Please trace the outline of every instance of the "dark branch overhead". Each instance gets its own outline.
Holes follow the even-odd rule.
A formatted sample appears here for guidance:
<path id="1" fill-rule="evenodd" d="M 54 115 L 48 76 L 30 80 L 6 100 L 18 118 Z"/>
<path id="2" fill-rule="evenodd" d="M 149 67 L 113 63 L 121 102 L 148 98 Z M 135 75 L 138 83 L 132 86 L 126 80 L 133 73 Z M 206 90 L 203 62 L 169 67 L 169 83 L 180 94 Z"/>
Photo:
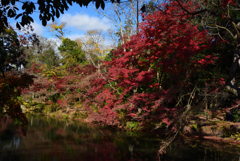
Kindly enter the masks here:
<path id="1" fill-rule="evenodd" d="M 42 23 L 43 26 L 46 26 L 48 21 L 53 21 L 56 19 L 54 18 L 59 18 L 61 14 L 62 14 L 69 9 L 69 6 L 78 4 L 80 7 L 84 6 L 88 6 L 90 2 L 95 3 L 96 7 L 97 8 L 101 7 L 103 10 L 105 7 L 105 3 L 109 2 L 114 3 L 120 3 L 120 0 L 38 0 L 37 2 L 32 0 L 27 1 L 17 0 L 3 0 L 1 1 L 0 10 L 0 16 L 2 21 L 0 23 L 0 31 L 1 33 L 4 29 L 3 28 L 8 26 L 8 18 L 12 18 L 16 20 L 17 20 L 16 26 L 19 30 L 23 26 L 28 25 L 32 22 L 34 22 L 33 18 L 32 17 L 33 12 L 39 11 L 39 18 Z M 20 9 L 16 7 L 16 3 L 20 3 L 21 9 L 23 10 L 21 14 L 16 12 Z"/>

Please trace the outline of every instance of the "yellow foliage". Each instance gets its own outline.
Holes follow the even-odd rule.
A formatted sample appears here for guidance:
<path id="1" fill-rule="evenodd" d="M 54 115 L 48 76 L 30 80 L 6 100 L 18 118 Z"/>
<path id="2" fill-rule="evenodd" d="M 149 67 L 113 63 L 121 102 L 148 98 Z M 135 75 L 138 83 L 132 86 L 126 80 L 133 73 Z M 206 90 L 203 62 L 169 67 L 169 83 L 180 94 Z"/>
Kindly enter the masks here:
<path id="1" fill-rule="evenodd" d="M 47 68 L 44 70 L 43 71 L 41 74 L 42 76 L 50 78 L 53 76 L 61 76 L 66 75 L 66 71 L 61 69 L 60 67 L 55 67 L 51 69 L 47 69 Z M 50 80 L 51 82 L 51 79 Z"/>
<path id="2" fill-rule="evenodd" d="M 66 26 L 66 22 L 63 22 L 59 25 L 55 22 L 47 26 L 50 32 L 51 31 L 56 37 L 64 39 L 62 38 L 64 38 L 64 33 L 65 35 L 64 31 L 65 32 L 64 30 Z"/>

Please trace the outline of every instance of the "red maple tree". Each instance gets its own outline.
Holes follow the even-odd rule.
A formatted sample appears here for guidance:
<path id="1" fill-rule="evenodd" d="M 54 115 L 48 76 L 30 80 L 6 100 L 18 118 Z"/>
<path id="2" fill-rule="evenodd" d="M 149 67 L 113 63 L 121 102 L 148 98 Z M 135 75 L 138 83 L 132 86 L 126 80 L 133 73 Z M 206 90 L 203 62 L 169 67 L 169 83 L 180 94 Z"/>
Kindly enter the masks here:
<path id="1" fill-rule="evenodd" d="M 170 2 L 163 5 L 161 11 L 157 11 L 153 14 L 150 14 L 145 17 L 145 21 L 140 24 L 138 35 L 132 36 L 130 40 L 113 52 L 112 61 L 106 62 L 98 79 L 93 81 L 93 88 L 87 94 L 95 99 L 95 102 L 87 101 L 88 106 L 98 107 L 98 111 L 91 116 L 97 121 L 101 121 L 108 124 L 118 124 L 119 114 L 123 112 L 127 120 L 146 122 L 153 119 L 159 120 L 169 125 L 179 107 L 174 107 L 174 102 L 178 93 L 187 86 L 187 79 L 190 74 L 196 70 L 197 64 L 201 65 L 205 59 L 195 61 L 197 55 L 210 46 L 211 37 L 204 31 L 200 31 L 189 21 L 191 17 L 187 15 L 184 11 L 180 9 L 177 2 Z M 190 10 L 194 10 L 190 2 L 183 5 Z"/>

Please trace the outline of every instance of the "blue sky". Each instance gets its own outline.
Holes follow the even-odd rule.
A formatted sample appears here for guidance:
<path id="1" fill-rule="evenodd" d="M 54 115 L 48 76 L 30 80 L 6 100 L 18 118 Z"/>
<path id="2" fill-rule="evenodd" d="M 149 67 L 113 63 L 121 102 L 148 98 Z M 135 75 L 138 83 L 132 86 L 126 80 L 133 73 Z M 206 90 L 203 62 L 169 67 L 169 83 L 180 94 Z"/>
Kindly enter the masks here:
<path id="1" fill-rule="evenodd" d="M 84 7 L 81 7 L 77 4 L 73 3 L 73 5 L 68 7 L 70 8 L 62 14 L 61 14 L 59 18 L 55 18 L 55 22 L 59 24 L 65 21 L 67 25 L 66 28 L 67 31 L 71 31 L 66 35 L 64 36 L 67 37 L 73 40 L 77 38 L 82 38 L 87 32 L 88 31 L 97 29 L 101 29 L 103 31 L 107 31 L 108 29 L 112 29 L 116 32 L 119 27 L 120 24 L 116 25 L 116 22 L 119 23 L 119 17 L 117 17 L 115 13 L 112 9 L 114 8 L 112 3 L 111 2 L 107 2 L 106 4 L 105 2 L 105 10 L 102 12 L 107 12 L 107 15 L 111 17 L 112 20 L 106 17 L 104 17 L 96 11 L 95 10 L 92 6 L 96 6 L 95 5 L 94 3 L 90 3 L 88 7 L 82 6 Z M 45 37 L 54 40 L 59 46 L 61 42 L 61 41 L 53 36 L 53 34 L 45 27 L 44 27 L 39 19 L 39 13 L 36 9 L 36 13 L 35 13 L 31 15 L 35 22 L 31 24 L 34 29 L 33 33 L 36 33 L 37 35 Z M 108 36 L 103 43 L 103 45 L 112 47 L 116 46 L 118 42 L 116 41 L 118 38 L 112 34 L 112 36 Z M 129 18 L 127 14 L 123 14 L 122 13 L 123 17 L 121 17 L 122 25 L 124 26 L 127 19 L 125 18 Z M 128 10 L 128 12 L 133 13 L 129 10 L 131 10 L 131 5 L 130 7 L 128 3 L 121 5 L 122 7 L 123 8 Z M 139 0 L 139 8 L 141 5 L 141 3 L 148 3 L 148 0 Z M 12 19 L 14 20 L 10 20 L 10 24 L 15 27 L 16 21 L 16 20 Z M 17 7 L 21 10 L 18 12 L 22 13 L 21 9 L 22 5 L 23 4 L 17 4 Z M 140 14 L 139 17 L 139 21 L 141 21 L 142 20 Z M 99 7 L 98 11 L 102 11 Z M 48 24 L 52 23 L 53 22 L 48 22 Z M 115 21 L 115 24 L 112 22 Z M 108 10 L 106 9 L 111 8 Z M 36 8 L 38 8 L 37 5 Z"/>
<path id="2" fill-rule="evenodd" d="M 114 27 L 110 20 L 98 14 L 93 7 L 89 6 L 95 4 L 91 3 L 88 7 L 83 6 L 83 7 L 78 6 L 80 5 L 74 4 L 69 7 L 68 11 L 65 11 L 64 14 L 60 15 L 60 17 L 55 19 L 55 20 L 59 25 L 62 21 L 67 23 L 67 28 L 66 26 L 67 31 L 70 31 L 67 37 L 74 39 L 80 37 L 90 30 L 99 29 L 105 31 L 110 28 Z M 39 19 L 39 14 L 35 12 L 32 16 L 33 20 L 34 18 L 34 22 L 31 27 L 35 28 L 33 32 L 41 36 L 49 38 L 53 38 L 53 36 L 48 30 L 46 27 L 42 26 L 41 22 Z M 10 24 L 14 26 L 15 27 L 16 20 L 10 20 Z M 110 4 L 106 4 L 106 6 L 108 5 Z M 50 23 L 52 22 L 48 22 L 48 24 Z"/>

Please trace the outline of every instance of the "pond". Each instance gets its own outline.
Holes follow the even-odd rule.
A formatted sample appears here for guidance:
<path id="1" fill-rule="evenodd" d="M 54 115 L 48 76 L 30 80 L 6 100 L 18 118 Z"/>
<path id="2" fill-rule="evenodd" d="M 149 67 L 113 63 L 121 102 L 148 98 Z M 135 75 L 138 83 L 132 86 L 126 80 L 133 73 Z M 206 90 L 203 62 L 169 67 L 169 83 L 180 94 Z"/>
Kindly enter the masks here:
<path id="1" fill-rule="evenodd" d="M 176 140 L 167 148 L 165 153 L 161 155 L 157 153 L 161 144 L 161 139 L 156 136 L 148 134 L 144 134 L 137 132 L 129 132 L 112 130 L 90 126 L 86 124 L 77 122 L 69 122 L 67 121 L 54 119 L 50 117 L 27 115 L 29 123 L 27 127 L 27 132 L 26 136 L 22 136 L 15 128 L 12 124 L 2 125 L 0 129 L 0 161 L 135 161 L 153 161 L 157 160 L 166 161 L 201 161 L 233 161 L 238 160 L 240 155 L 240 148 L 231 146 L 223 146 L 219 147 L 209 142 L 205 143 L 198 142 L 181 139 Z"/>

